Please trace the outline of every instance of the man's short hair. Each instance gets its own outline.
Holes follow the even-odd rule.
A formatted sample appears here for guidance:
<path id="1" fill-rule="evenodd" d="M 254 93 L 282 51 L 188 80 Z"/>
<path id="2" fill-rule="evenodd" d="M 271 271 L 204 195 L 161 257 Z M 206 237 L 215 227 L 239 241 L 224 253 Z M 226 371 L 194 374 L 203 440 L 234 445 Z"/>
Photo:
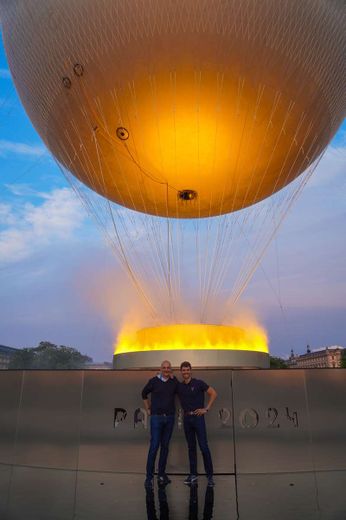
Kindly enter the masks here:
<path id="1" fill-rule="evenodd" d="M 186 361 L 182 362 L 180 366 L 180 370 L 182 370 L 183 366 L 184 367 L 192 369 L 190 362 Z"/>

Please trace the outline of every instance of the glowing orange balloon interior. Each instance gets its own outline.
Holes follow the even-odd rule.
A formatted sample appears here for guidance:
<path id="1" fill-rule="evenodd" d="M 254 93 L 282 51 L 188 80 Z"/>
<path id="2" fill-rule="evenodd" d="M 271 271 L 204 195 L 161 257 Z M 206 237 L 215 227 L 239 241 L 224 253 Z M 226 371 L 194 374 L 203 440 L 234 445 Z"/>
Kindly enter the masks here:
<path id="1" fill-rule="evenodd" d="M 191 55 L 189 64 L 184 65 L 182 57 L 176 64 L 176 73 L 161 64 L 162 56 L 155 65 L 155 74 L 142 73 L 136 59 L 126 67 L 127 84 L 121 83 L 116 92 L 116 104 L 114 100 L 114 87 L 107 77 L 93 90 L 93 77 L 103 77 L 95 64 L 86 64 L 83 76 L 74 80 L 74 84 L 68 92 L 62 91 L 57 99 L 49 126 L 48 145 L 61 162 L 84 183 L 107 198 L 129 208 L 154 215 L 186 218 L 215 216 L 245 208 L 271 195 L 285 186 L 305 170 L 318 155 L 328 139 L 329 130 L 325 112 L 320 113 L 309 101 L 313 79 L 306 80 L 306 89 L 297 96 L 296 82 L 282 84 L 283 75 L 279 66 L 270 85 L 265 84 L 266 78 L 262 76 L 258 83 L 248 76 L 243 76 L 226 69 L 223 73 L 215 64 L 198 73 Z M 194 200 L 180 199 L 179 192 L 192 189 L 197 195 Z M 99 97 L 102 113 L 96 106 Z M 60 116 L 65 112 L 66 118 Z"/>
<path id="2" fill-rule="evenodd" d="M 252 326 L 247 329 L 233 326 L 229 326 L 198 324 L 178 324 L 174 325 L 170 325 L 147 328 L 132 332 L 126 331 L 121 333 L 115 346 L 115 355 L 132 352 L 151 351 L 174 350 L 241 350 L 268 353 L 268 342 L 266 334 L 264 330 L 258 326 Z"/>

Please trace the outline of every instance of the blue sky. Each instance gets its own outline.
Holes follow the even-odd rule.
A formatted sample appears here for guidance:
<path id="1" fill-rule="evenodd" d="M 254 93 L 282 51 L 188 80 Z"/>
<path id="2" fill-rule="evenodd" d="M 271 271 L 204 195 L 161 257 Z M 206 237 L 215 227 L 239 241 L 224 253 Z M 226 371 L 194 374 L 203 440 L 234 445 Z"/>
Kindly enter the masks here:
<path id="1" fill-rule="evenodd" d="M 93 222 L 87 215 L 33 128 L 18 98 L 10 76 L 2 45 L 0 51 L 0 297 L 0 344 L 18 347 L 33 346 L 42 340 L 73 346 L 90 355 L 97 361 L 111 360 L 114 339 L 122 317 L 137 296 L 123 275 L 113 255 L 104 242 Z M 296 352 L 304 351 L 308 342 L 313 348 L 338 344 L 346 347 L 346 241 L 345 237 L 346 209 L 346 124 L 344 123 L 328 149 L 317 170 L 291 211 L 260 267 L 242 297 L 243 304 L 252 307 L 269 332 L 271 353 L 285 357 L 293 347 Z M 127 296 L 119 303 L 115 296 L 122 287 Z"/>

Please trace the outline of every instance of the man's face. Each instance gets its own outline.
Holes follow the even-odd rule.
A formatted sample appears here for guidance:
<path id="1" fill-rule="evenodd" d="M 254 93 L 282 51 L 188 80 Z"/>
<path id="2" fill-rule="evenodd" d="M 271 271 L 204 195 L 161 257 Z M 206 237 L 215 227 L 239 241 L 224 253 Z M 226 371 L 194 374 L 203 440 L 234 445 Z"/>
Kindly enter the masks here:
<path id="1" fill-rule="evenodd" d="M 181 369 L 181 372 L 183 380 L 189 380 L 191 377 L 191 369 L 192 368 L 183 366 Z"/>
<path id="2" fill-rule="evenodd" d="M 161 373 L 164 378 L 169 378 L 171 374 L 171 365 L 169 361 L 163 361 L 161 365 Z"/>

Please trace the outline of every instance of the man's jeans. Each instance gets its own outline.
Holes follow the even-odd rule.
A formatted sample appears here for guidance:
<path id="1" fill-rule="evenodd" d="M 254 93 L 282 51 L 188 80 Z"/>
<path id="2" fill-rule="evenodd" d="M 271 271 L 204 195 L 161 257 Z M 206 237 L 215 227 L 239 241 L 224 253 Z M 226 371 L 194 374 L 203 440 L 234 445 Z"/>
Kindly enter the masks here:
<path id="1" fill-rule="evenodd" d="M 146 469 L 147 479 L 152 479 L 154 475 L 154 471 L 156 456 L 159 448 L 161 445 L 160 452 L 158 472 L 159 476 L 163 476 L 165 472 L 168 454 L 169 444 L 172 435 L 174 424 L 174 415 L 162 416 L 164 415 L 152 415 L 150 419 L 151 437 Z"/>
<path id="2" fill-rule="evenodd" d="M 190 474 L 197 475 L 197 457 L 196 436 L 198 441 L 199 446 L 202 453 L 205 471 L 207 476 L 210 477 L 213 475 L 213 468 L 211 454 L 208 445 L 205 421 L 204 416 L 190 416 L 188 415 L 184 417 L 184 431 L 188 446 L 188 450 L 190 466 Z"/>

